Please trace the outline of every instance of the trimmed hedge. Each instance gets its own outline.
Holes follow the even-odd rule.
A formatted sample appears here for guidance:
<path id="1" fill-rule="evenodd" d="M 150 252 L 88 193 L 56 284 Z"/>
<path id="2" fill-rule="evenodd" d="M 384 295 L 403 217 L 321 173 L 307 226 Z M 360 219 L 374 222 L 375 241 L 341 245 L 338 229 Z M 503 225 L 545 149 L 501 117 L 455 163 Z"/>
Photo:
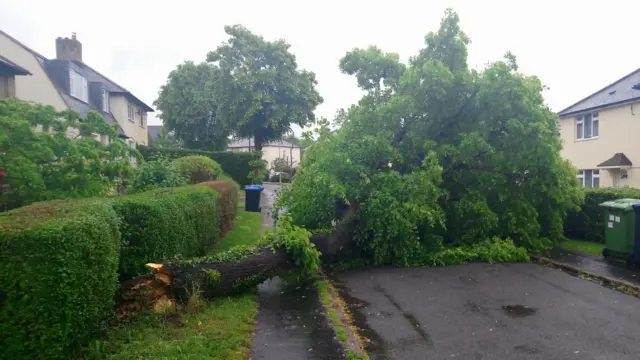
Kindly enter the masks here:
<path id="1" fill-rule="evenodd" d="M 184 157 L 178 158 L 173 161 L 180 171 L 183 177 L 187 178 L 189 184 L 195 184 L 203 182 L 217 180 L 223 172 L 221 167 L 217 162 L 206 156 L 198 155 L 190 155 Z"/>
<path id="2" fill-rule="evenodd" d="M 221 166 L 223 171 L 232 177 L 232 179 L 242 186 L 246 186 L 250 183 L 248 177 L 252 169 L 250 162 L 255 160 L 256 154 L 253 152 L 214 152 L 191 149 L 167 148 L 158 148 L 143 146 L 138 146 L 137 148 L 147 162 L 156 155 L 162 155 L 169 158 L 174 159 L 191 155 L 199 155 L 206 156 L 214 160 Z"/>
<path id="3" fill-rule="evenodd" d="M 564 231 L 566 237 L 602 243 L 604 241 L 604 232 L 605 228 L 604 217 L 604 209 L 598 204 L 611 200 L 626 198 L 633 198 L 640 199 L 640 189 L 630 188 L 589 188 L 585 190 L 585 201 L 579 212 L 573 212 L 569 213 L 565 221 Z"/>
<path id="4" fill-rule="evenodd" d="M 62 200 L 39 203 L 0 214 L 0 351 L 3 359 L 66 359 L 104 327 L 113 307 L 117 283 L 118 254 L 120 241 L 117 216 L 109 200 L 99 199 Z"/>
<path id="5" fill-rule="evenodd" d="M 202 256 L 215 245 L 220 238 L 220 216 L 219 211 L 220 195 L 210 188 L 199 186 L 183 186 L 185 187 L 155 189 L 150 191 L 116 198 L 114 207 L 121 219 L 122 248 L 120 254 L 119 270 L 120 279 L 124 280 L 147 272 L 143 265 L 150 262 L 163 262 L 176 257 L 184 258 Z"/>
<path id="6" fill-rule="evenodd" d="M 204 182 L 199 185 L 211 188 L 218 192 L 221 196 L 219 203 L 220 225 L 220 236 L 221 238 L 231 229 L 237 213 L 238 203 L 238 192 L 239 190 L 236 184 L 232 181 L 226 180 L 216 181 Z"/>

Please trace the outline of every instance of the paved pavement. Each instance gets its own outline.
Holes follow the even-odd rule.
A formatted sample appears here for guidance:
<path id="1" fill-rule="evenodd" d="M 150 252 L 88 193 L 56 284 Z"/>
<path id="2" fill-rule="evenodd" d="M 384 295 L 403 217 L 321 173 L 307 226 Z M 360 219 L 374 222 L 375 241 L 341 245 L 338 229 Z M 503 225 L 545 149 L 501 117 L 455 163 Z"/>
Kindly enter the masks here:
<path id="1" fill-rule="evenodd" d="M 316 292 L 314 286 L 302 286 L 290 289 L 284 288 L 281 280 L 277 278 L 267 281 L 258 287 L 259 299 L 259 311 L 256 321 L 256 331 L 253 339 L 252 360 L 301 360 L 305 359 L 320 360 L 337 360 L 344 359 L 340 345 L 335 337 L 333 331 L 322 312 L 323 311 Z M 280 188 L 280 184 L 264 184 L 264 190 L 261 197 L 262 212 L 264 215 L 263 230 L 267 227 L 273 226 L 272 214 L 274 201 Z"/>
<path id="2" fill-rule="evenodd" d="M 589 272 L 594 274 L 628 281 L 635 284 L 640 285 L 640 271 L 636 268 L 627 266 L 623 260 L 611 258 L 605 259 L 601 256 L 596 256 L 577 251 L 557 248 L 550 253 L 550 258 L 562 262 L 584 269 Z"/>
<path id="3" fill-rule="evenodd" d="M 370 340 L 367 349 L 372 359 L 564 359 L 604 359 L 611 360 L 640 358 L 640 343 L 637 329 L 640 322 L 640 300 L 555 270 L 533 264 L 469 264 L 443 268 L 420 268 L 408 269 L 380 268 L 347 272 L 339 275 L 338 279 L 357 325 L 363 329 L 362 334 Z"/>

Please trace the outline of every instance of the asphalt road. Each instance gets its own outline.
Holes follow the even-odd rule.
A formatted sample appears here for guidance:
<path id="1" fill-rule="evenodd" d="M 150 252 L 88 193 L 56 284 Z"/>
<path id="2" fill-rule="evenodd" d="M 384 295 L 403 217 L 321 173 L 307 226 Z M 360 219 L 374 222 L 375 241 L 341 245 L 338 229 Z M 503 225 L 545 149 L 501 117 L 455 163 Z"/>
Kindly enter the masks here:
<path id="1" fill-rule="evenodd" d="M 559 271 L 532 264 L 470 264 L 443 268 L 420 268 L 408 269 L 380 268 L 347 272 L 339 275 L 337 281 L 341 286 L 356 322 L 368 340 L 367 350 L 373 359 L 542 359 L 546 360 L 563 359 L 640 359 L 640 301 L 633 297 L 569 275 Z"/>

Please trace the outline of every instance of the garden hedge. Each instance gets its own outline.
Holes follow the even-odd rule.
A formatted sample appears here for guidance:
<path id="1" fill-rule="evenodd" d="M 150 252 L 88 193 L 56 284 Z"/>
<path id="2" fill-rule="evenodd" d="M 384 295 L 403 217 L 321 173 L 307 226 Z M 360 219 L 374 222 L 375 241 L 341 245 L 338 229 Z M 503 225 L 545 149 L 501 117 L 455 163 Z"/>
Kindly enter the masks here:
<path id="1" fill-rule="evenodd" d="M 226 180 L 216 181 L 204 182 L 198 185 L 206 186 L 215 190 L 219 193 L 221 197 L 219 203 L 220 225 L 220 237 L 223 237 L 231 228 L 237 213 L 238 203 L 238 192 L 239 190 L 236 184 L 232 181 Z"/>
<path id="2" fill-rule="evenodd" d="M 635 198 L 640 199 L 640 189 L 630 188 L 589 188 L 585 190 L 585 201 L 580 211 L 569 213 L 565 221 L 564 231 L 566 237 L 596 242 L 604 242 L 604 231 L 605 227 L 604 220 L 604 209 L 598 205 L 608 200 L 627 198 Z"/>
<path id="3" fill-rule="evenodd" d="M 122 240 L 119 269 L 120 280 L 125 280 L 146 272 L 143 264 L 151 262 L 162 262 L 177 257 L 185 258 L 202 256 L 215 245 L 220 238 L 220 220 L 219 207 L 220 195 L 213 189 L 201 186 L 186 186 L 174 188 L 163 188 L 116 198 L 114 208 L 122 220 L 120 229 Z"/>
<path id="4" fill-rule="evenodd" d="M 103 327 L 113 308 L 117 282 L 118 255 L 120 240 L 117 216 L 109 200 L 98 199 L 43 202 L 0 214 L 0 359 L 66 359 Z"/>
<path id="5" fill-rule="evenodd" d="M 137 148 L 143 156 L 145 160 L 150 160 L 155 155 L 161 155 L 173 159 L 191 155 L 200 155 L 209 157 L 218 163 L 226 174 L 230 175 L 232 179 L 242 186 L 249 185 L 248 175 L 253 170 L 249 163 L 255 159 L 256 155 L 254 152 L 215 152 L 191 149 L 167 148 L 159 148 L 143 146 L 138 146 Z"/>

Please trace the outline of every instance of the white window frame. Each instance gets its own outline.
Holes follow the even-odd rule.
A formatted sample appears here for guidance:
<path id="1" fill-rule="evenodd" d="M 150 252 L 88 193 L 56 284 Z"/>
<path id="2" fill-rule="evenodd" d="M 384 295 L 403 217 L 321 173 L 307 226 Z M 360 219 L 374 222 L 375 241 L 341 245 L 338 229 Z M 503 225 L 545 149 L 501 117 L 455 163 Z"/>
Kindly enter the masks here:
<path id="1" fill-rule="evenodd" d="M 73 97 L 86 103 L 88 103 L 88 85 L 87 78 L 81 75 L 70 68 L 69 73 L 70 83 L 70 95 Z M 78 80 L 81 82 L 81 88 L 79 89 L 76 88 Z"/>
<path id="2" fill-rule="evenodd" d="M 579 180 L 581 187 L 588 187 L 599 188 L 600 186 L 600 175 L 599 170 L 595 169 L 586 169 L 584 170 L 579 170 L 577 176 Z M 591 173 L 591 182 L 590 184 L 586 184 L 587 175 L 587 171 Z M 597 180 L 597 185 L 596 182 L 596 178 Z"/>
<path id="3" fill-rule="evenodd" d="M 102 89 L 102 110 L 107 113 L 109 112 L 109 93 L 106 89 Z"/>
<path id="4" fill-rule="evenodd" d="M 584 140 L 597 139 L 599 136 L 599 115 L 596 111 L 595 113 L 589 113 L 576 116 L 576 130 L 575 132 L 576 140 Z M 591 134 L 587 134 L 587 128 L 591 129 L 590 130 Z"/>
<path id="5" fill-rule="evenodd" d="M 135 122 L 135 110 L 133 106 L 134 105 L 128 104 L 128 120 L 131 122 Z"/>
<path id="6" fill-rule="evenodd" d="M 140 120 L 139 125 L 141 128 L 145 128 L 146 124 L 146 112 L 144 112 L 141 110 L 140 116 Z"/>

